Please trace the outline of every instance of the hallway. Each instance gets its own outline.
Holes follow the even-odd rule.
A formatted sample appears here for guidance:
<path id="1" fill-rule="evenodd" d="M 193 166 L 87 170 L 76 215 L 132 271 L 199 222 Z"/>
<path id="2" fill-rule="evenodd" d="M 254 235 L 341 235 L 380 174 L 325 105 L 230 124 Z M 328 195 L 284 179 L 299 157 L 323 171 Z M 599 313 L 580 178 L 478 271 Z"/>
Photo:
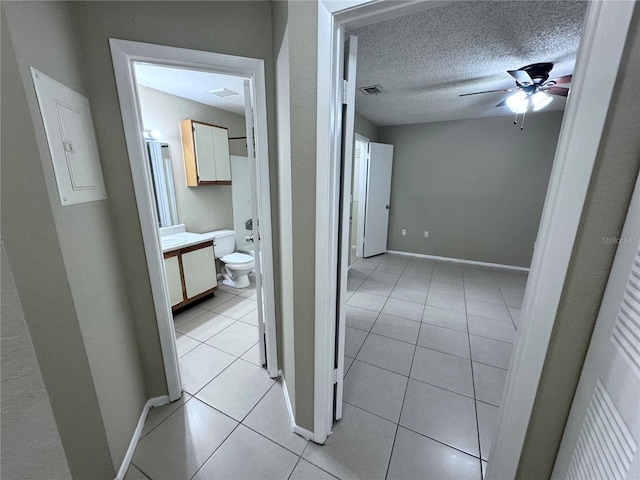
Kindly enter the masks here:
<path id="1" fill-rule="evenodd" d="M 350 270 L 345 367 L 344 417 L 324 446 L 316 445 L 291 432 L 281 382 L 273 381 L 258 364 L 255 290 L 236 291 L 224 287 L 215 297 L 175 317 L 177 339 L 185 394 L 180 401 L 151 410 L 126 479 L 236 479 L 259 478 L 301 479 L 360 478 L 480 479 L 488 455 L 517 325 L 520 306 L 527 278 L 525 273 L 386 254 L 356 261 Z"/>

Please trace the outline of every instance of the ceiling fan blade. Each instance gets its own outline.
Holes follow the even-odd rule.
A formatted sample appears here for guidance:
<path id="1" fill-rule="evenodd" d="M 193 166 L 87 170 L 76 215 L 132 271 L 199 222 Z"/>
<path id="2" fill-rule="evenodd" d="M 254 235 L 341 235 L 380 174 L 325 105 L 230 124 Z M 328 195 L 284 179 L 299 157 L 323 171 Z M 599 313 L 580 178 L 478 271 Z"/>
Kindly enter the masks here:
<path id="1" fill-rule="evenodd" d="M 504 100 L 498 104 L 497 103 L 496 108 L 501 107 L 506 105 L 506 99 Z"/>
<path id="2" fill-rule="evenodd" d="M 549 94 L 567 97 L 569 92 L 569 88 L 551 86 L 553 87 L 544 87 L 539 90 Z"/>
<path id="3" fill-rule="evenodd" d="M 458 95 L 461 96 L 467 96 L 480 94 L 498 92 L 507 92 L 512 91 L 517 89 L 515 88 L 512 88 L 508 89 L 502 89 L 485 91 L 470 93 Z"/>
<path id="4" fill-rule="evenodd" d="M 554 82 L 556 83 L 554 84 L 567 84 L 571 83 L 572 79 L 572 75 L 566 75 L 564 76 L 552 79 L 550 80 Z"/>
<path id="5" fill-rule="evenodd" d="M 533 84 L 533 81 L 527 72 L 523 70 L 511 70 L 506 72 L 511 75 L 518 83 L 519 84 Z"/>

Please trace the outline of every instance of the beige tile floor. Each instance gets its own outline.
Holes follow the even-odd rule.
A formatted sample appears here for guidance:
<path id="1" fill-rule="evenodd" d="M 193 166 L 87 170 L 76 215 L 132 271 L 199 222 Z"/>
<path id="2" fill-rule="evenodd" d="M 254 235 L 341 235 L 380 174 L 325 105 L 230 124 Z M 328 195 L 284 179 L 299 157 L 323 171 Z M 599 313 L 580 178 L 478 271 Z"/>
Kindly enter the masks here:
<path id="1" fill-rule="evenodd" d="M 215 297 L 175 317 L 180 367 L 186 393 L 180 401 L 151 410 L 127 479 L 264 479 L 268 478 L 295 479 L 480 479 L 488 458 L 527 278 L 526 273 L 389 255 L 356 260 L 350 270 L 345 365 L 344 416 L 323 447 L 292 434 L 280 382 L 269 379 L 258 358 L 255 288 L 241 291 L 223 288 Z"/>

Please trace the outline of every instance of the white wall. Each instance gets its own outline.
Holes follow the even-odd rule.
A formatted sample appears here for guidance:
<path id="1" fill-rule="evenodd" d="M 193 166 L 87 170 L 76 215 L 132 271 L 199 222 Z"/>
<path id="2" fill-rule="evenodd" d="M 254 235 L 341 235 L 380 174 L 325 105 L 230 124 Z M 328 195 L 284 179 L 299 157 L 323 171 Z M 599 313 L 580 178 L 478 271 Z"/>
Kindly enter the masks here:
<path id="1" fill-rule="evenodd" d="M 139 86 L 139 90 L 142 113 L 145 128 L 159 130 L 161 134 L 160 142 L 169 144 L 171 155 L 179 223 L 184 223 L 188 231 L 199 233 L 223 229 L 233 229 L 232 186 L 211 186 L 187 187 L 179 122 L 187 118 L 229 128 L 229 137 L 238 137 L 245 136 L 245 117 L 207 105 L 143 86 Z M 246 155 L 246 144 L 244 140 L 233 140 L 229 142 L 231 155 Z"/>

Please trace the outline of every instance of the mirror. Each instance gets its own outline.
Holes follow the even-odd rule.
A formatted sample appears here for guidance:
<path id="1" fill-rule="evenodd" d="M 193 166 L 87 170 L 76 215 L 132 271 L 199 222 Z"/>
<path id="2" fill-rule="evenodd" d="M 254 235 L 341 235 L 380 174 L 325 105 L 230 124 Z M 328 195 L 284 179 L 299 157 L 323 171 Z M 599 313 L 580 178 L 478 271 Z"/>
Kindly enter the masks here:
<path id="1" fill-rule="evenodd" d="M 166 227 L 178 224 L 178 217 L 172 167 L 169 145 L 155 141 L 147 141 L 146 143 L 152 179 L 158 222 L 158 227 Z"/>

